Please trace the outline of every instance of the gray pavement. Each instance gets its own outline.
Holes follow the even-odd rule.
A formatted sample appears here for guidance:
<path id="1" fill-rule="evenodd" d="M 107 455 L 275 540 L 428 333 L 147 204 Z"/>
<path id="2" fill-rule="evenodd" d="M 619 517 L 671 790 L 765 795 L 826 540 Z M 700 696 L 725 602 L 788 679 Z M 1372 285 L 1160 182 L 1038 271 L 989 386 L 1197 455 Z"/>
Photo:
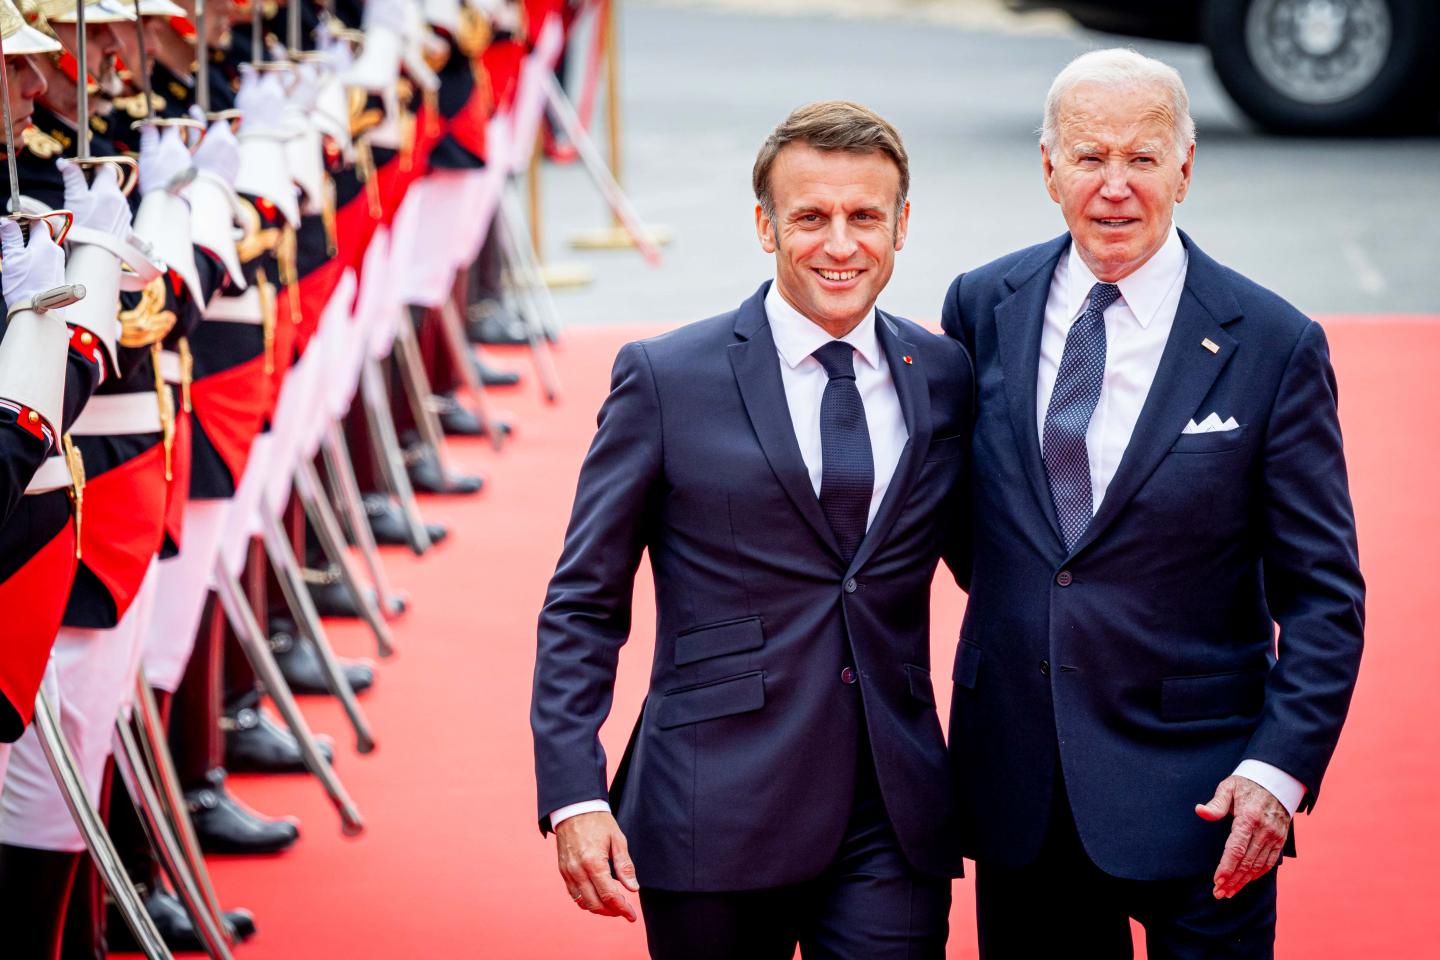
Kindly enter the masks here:
<path id="1" fill-rule="evenodd" d="M 634 252 L 576 252 L 564 242 L 571 231 L 609 222 L 598 195 L 579 166 L 545 168 L 543 224 L 548 261 L 588 263 L 596 271 L 593 285 L 555 294 L 565 322 L 672 324 L 731 309 L 773 270 L 755 239 L 749 174 L 756 150 L 768 131 L 794 106 L 816 98 L 847 98 L 863 102 L 897 124 L 912 157 L 912 231 L 881 305 L 919 320 L 935 320 L 945 288 L 956 273 L 1063 231 L 1063 221 L 1042 187 L 1035 133 L 1048 81 L 1074 54 L 1122 41 L 1045 22 L 1033 25 L 1008 17 L 914 17 L 901 1 L 892 17 L 820 17 L 795 8 L 805 0 L 776 0 L 781 16 L 665 3 L 622 4 L 625 185 L 643 216 L 674 231 L 663 266 L 650 268 Z M 1309 313 L 1440 313 L 1440 140 L 1330 140 L 1274 138 L 1255 132 L 1224 96 L 1199 47 L 1143 42 L 1135 46 L 1176 66 L 1186 80 L 1199 133 L 1194 187 L 1175 219 L 1208 253 L 1278 292 Z"/>

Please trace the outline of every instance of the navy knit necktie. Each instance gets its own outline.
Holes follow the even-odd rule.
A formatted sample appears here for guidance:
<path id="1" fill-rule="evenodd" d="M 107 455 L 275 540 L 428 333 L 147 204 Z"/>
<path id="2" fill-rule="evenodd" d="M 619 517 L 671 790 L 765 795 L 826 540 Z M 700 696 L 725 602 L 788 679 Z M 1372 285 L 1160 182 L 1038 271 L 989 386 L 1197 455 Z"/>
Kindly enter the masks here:
<path id="1" fill-rule="evenodd" d="M 821 506 L 847 563 L 852 559 L 865 535 L 874 481 L 873 458 L 864 406 L 856 384 L 852 345 L 842 341 L 832 341 L 812 353 L 829 377 L 822 399 L 820 415 L 822 458 Z"/>
<path id="2" fill-rule="evenodd" d="M 1092 487 L 1086 443 L 1087 429 L 1099 399 L 1105 371 L 1106 339 L 1103 313 L 1121 294 L 1115 284 L 1097 283 L 1092 288 L 1086 308 L 1068 332 L 1043 427 L 1042 449 L 1050 488 L 1067 549 L 1073 549 L 1093 517 Z"/>

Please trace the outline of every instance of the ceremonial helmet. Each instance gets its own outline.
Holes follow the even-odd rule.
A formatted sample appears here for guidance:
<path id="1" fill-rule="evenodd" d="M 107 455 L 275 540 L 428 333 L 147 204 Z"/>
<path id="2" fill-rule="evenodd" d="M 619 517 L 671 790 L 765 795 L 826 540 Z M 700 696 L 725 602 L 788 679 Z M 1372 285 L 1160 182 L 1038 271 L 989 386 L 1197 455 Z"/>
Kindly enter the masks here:
<path id="1" fill-rule="evenodd" d="M 135 18 L 132 5 L 128 10 L 126 4 L 117 0 L 85 0 L 85 17 L 87 23 L 104 23 L 133 22 Z M 24 6 L 38 10 L 46 21 L 59 23 L 74 24 L 77 20 L 77 0 L 33 0 Z"/>
<path id="2" fill-rule="evenodd" d="M 24 18 L 12 0 L 0 0 L 0 35 L 4 42 L 4 52 L 8 56 L 58 52 L 60 45 L 51 37 L 26 23 Z"/>

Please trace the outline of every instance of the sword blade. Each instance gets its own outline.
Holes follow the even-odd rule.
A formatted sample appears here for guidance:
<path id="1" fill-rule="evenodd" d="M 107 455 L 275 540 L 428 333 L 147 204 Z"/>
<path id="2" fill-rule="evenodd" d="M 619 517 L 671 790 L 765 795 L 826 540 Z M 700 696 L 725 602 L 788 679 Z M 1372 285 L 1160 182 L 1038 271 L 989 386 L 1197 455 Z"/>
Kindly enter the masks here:
<path id="1" fill-rule="evenodd" d="M 10 194 L 6 205 L 8 214 L 19 210 L 19 191 L 18 171 L 15 155 L 17 144 L 11 111 L 8 66 L 4 61 L 3 37 L 0 37 L 0 95 L 4 99 L 3 110 L 4 133 L 6 140 L 6 161 L 9 180 Z"/>
<path id="2" fill-rule="evenodd" d="M 86 0 L 76 0 L 76 48 L 77 70 L 77 157 L 82 160 L 90 158 L 89 99 L 88 39 L 86 35 Z"/>

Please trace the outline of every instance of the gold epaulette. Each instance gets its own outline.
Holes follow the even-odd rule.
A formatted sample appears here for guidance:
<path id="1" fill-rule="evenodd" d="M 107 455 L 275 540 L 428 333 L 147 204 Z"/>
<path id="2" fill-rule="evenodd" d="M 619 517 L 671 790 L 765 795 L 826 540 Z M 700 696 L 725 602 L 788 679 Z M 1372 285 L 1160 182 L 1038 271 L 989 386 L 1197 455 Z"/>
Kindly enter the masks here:
<path id="1" fill-rule="evenodd" d="M 115 107 L 133 119 L 143 119 L 148 115 L 145 106 L 145 96 L 143 92 L 132 95 L 116 97 L 112 101 Z M 150 96 L 151 114 L 157 113 L 166 107 L 167 101 L 161 96 L 152 91 Z"/>
<path id="2" fill-rule="evenodd" d="M 193 373 L 194 361 L 188 338 L 182 335 L 178 338 L 177 349 L 180 364 L 182 408 L 187 414 L 192 412 L 191 387 L 193 380 Z"/>
<path id="3" fill-rule="evenodd" d="M 242 196 L 240 200 L 240 209 L 243 221 L 243 236 L 237 243 L 237 256 L 242 263 L 247 263 L 267 252 L 274 250 L 280 239 L 280 228 L 264 228 L 261 216 L 250 201 Z"/>
<path id="4" fill-rule="evenodd" d="M 58 138 L 47 133 L 34 126 L 30 126 L 21 132 L 22 143 L 29 152 L 42 159 L 52 159 L 59 156 L 65 148 L 65 144 Z"/>
<path id="5" fill-rule="evenodd" d="M 165 309 L 165 275 L 161 274 L 147 284 L 141 292 L 139 302 L 132 310 L 120 309 L 117 314 L 121 324 L 120 345 L 127 347 L 142 347 L 157 344 L 170 332 L 177 320 L 175 312 Z"/>
<path id="6" fill-rule="evenodd" d="M 353 86 L 349 91 L 348 107 L 349 111 L 349 126 L 352 140 L 383 122 L 384 118 L 384 111 L 377 107 L 368 106 L 369 96 L 365 90 Z"/>
<path id="7" fill-rule="evenodd" d="M 488 18 L 468 4 L 461 3 L 460 8 L 459 28 L 455 36 L 456 42 L 463 54 L 472 60 L 480 56 L 488 47 L 492 40 L 493 32 Z"/>

